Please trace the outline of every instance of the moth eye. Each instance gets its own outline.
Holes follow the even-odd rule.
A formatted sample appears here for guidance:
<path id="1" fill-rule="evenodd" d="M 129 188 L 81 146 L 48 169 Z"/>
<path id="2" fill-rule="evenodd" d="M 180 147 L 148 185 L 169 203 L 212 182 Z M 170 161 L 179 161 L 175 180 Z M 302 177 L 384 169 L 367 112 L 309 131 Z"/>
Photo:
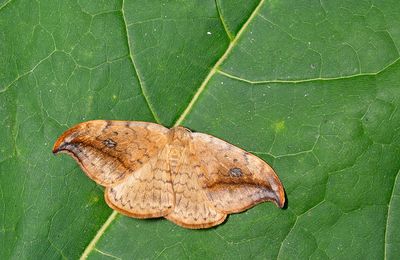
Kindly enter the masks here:
<path id="1" fill-rule="evenodd" d="M 233 177 L 241 177 L 243 174 L 240 168 L 232 168 L 229 170 L 229 174 Z"/>
<path id="2" fill-rule="evenodd" d="M 109 148 L 113 148 L 116 147 L 117 143 L 113 140 L 111 139 L 107 139 L 103 141 L 103 144 Z"/>

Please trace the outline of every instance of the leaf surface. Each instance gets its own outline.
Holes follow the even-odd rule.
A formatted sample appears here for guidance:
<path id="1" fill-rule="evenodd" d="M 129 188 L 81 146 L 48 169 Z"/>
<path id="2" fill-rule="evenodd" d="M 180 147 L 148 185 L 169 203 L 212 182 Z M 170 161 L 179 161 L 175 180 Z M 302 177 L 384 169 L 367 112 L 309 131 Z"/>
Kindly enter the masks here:
<path id="1" fill-rule="evenodd" d="M 203 258 L 322 259 L 329 258 L 396 259 L 400 254 L 400 110 L 400 61 L 400 5 L 395 1 L 256 1 L 126 1 L 6 1 L 0 2 L 0 179 L 0 258 L 77 258 L 83 255 L 91 258 Z M 231 215 L 226 223 L 212 229 L 196 231 L 183 229 L 163 219 L 139 220 L 115 214 L 104 202 L 102 189 L 85 176 L 73 160 L 64 156 L 54 157 L 50 151 L 54 141 L 63 131 L 77 123 L 91 119 L 139 120 L 158 122 L 169 127 L 179 123 L 194 130 L 214 135 L 256 154 L 273 166 L 284 184 L 288 201 L 287 208 L 282 210 L 269 203 L 263 203 L 241 214 Z"/>

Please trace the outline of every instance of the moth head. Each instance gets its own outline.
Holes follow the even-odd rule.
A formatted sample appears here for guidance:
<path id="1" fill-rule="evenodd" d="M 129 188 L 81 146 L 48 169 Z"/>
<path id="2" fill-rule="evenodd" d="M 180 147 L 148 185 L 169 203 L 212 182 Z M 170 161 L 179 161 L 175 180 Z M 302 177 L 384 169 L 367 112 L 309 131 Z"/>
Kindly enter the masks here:
<path id="1" fill-rule="evenodd" d="M 170 132 L 171 134 L 172 140 L 182 141 L 187 140 L 190 138 L 191 130 L 190 130 L 187 128 L 180 126 L 176 126 L 178 127 L 171 128 Z"/>

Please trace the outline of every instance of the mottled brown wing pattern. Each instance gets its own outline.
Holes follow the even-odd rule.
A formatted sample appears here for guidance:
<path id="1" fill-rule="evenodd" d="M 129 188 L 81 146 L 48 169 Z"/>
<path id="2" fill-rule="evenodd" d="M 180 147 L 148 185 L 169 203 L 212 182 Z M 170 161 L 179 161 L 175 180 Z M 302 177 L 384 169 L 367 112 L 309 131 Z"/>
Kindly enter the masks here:
<path id="1" fill-rule="evenodd" d="M 148 218 L 161 217 L 171 212 L 173 208 L 175 199 L 171 181 L 171 177 L 168 160 L 168 150 L 166 146 L 155 156 L 150 159 L 145 165 L 129 176 L 123 182 L 111 187 L 107 187 L 105 193 L 105 200 L 110 207 L 126 215 L 137 218 Z"/>
<path id="2" fill-rule="evenodd" d="M 192 162 L 193 157 L 189 153 L 188 149 L 185 149 L 177 170 L 172 179 L 174 192 L 175 192 L 175 206 L 172 212 L 164 217 L 181 226 L 188 228 L 206 228 L 217 225 L 223 222 L 227 215 L 218 211 L 209 203 L 205 193 L 199 183 L 198 177 L 193 167 Z"/>
<path id="3" fill-rule="evenodd" d="M 219 211 L 227 214 L 241 212 L 263 201 L 272 201 L 279 207 L 283 207 L 285 200 L 283 186 L 273 170 L 269 165 L 257 157 L 237 147 L 219 139 L 209 135 L 200 133 L 192 133 L 193 141 L 189 144 L 196 158 L 192 164 L 198 176 L 200 186 L 203 188 L 211 204 Z"/>
<path id="4" fill-rule="evenodd" d="M 86 174 L 100 185 L 107 186 L 120 182 L 127 176 L 140 168 L 163 148 L 167 142 L 167 136 L 169 129 L 157 124 L 144 122 L 114 121 L 95 120 L 82 123 L 75 126 L 66 131 L 63 135 L 59 137 L 54 146 L 53 153 L 63 152 L 71 155 L 78 163 Z"/>

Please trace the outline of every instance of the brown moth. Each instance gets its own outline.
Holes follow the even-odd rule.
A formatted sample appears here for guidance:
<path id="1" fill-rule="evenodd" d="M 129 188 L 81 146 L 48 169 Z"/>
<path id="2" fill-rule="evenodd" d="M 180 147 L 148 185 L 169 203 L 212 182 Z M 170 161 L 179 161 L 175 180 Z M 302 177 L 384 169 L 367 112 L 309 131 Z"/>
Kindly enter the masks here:
<path id="1" fill-rule="evenodd" d="M 97 120 L 81 123 L 64 132 L 55 143 L 53 153 L 63 152 L 72 156 L 88 176 L 97 183 L 105 187 L 105 201 L 113 209 L 125 215 L 136 218 L 151 218 L 164 217 L 182 227 L 196 229 L 213 227 L 223 222 L 228 214 L 241 212 L 261 202 L 270 201 L 282 208 L 285 202 L 284 190 L 280 180 L 269 165 L 257 157 L 222 140 L 206 134 L 192 132 L 186 128 L 180 126 L 169 129 L 154 123 L 130 121 L 110 121 Z"/>

